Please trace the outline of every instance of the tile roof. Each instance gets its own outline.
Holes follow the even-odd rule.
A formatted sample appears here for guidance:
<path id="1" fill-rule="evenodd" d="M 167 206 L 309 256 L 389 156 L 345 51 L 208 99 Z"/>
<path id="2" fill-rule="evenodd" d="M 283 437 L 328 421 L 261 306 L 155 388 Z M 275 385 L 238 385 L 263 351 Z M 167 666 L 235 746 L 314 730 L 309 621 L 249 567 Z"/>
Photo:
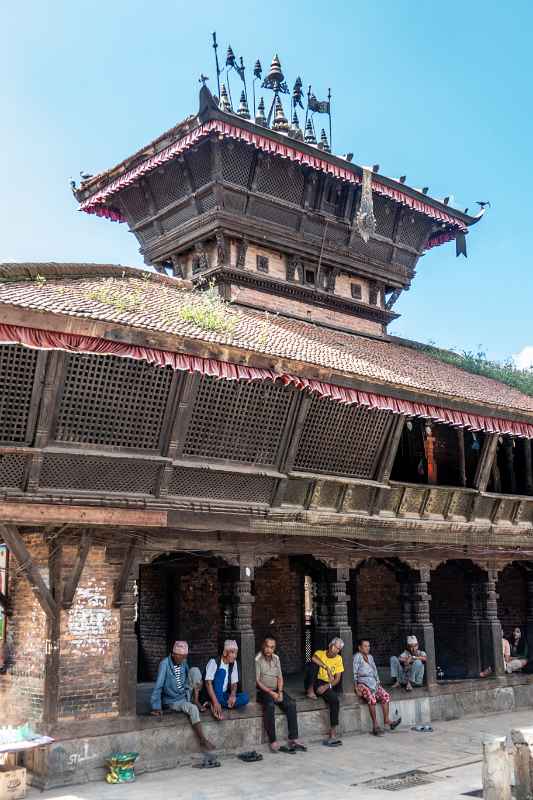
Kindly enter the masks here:
<path id="1" fill-rule="evenodd" d="M 184 307 L 199 301 L 187 282 L 119 265 L 53 264 L 0 264 L 0 304 L 125 325 L 147 331 L 155 331 L 256 352 L 278 358 L 286 358 L 337 371 L 361 380 L 394 387 L 482 405 L 533 413 L 533 398 L 495 380 L 470 373 L 395 341 L 336 331 L 305 322 L 230 305 L 227 312 L 232 324 L 229 332 L 207 331 L 180 316 Z"/>

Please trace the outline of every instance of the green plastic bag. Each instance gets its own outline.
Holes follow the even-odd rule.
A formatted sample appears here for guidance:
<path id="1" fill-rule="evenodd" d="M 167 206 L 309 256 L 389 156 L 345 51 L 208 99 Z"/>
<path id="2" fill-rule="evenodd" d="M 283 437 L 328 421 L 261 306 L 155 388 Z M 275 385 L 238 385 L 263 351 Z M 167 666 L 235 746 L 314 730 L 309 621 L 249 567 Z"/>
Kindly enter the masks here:
<path id="1" fill-rule="evenodd" d="M 124 783 L 135 781 L 134 764 L 140 754 L 133 752 L 127 753 L 114 753 L 105 759 L 108 766 L 108 773 L 106 776 L 106 781 L 111 784 Z"/>

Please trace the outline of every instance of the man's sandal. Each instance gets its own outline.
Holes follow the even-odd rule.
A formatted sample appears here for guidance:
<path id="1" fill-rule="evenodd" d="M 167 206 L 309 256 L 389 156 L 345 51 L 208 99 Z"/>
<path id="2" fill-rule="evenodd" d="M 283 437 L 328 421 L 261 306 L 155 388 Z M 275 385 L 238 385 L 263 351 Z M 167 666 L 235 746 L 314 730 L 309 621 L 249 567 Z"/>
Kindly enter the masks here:
<path id="1" fill-rule="evenodd" d="M 255 751 L 247 751 L 242 753 L 237 756 L 239 759 L 245 763 L 252 763 L 264 760 L 263 759 L 263 756 Z"/>
<path id="2" fill-rule="evenodd" d="M 323 745 L 329 747 L 337 747 L 342 745 L 343 744 L 341 740 L 339 739 L 327 739 L 322 742 Z"/>
<path id="3" fill-rule="evenodd" d="M 392 722 L 391 722 L 389 726 L 391 731 L 395 730 L 401 723 L 402 720 L 401 717 L 398 717 L 397 719 Z"/>

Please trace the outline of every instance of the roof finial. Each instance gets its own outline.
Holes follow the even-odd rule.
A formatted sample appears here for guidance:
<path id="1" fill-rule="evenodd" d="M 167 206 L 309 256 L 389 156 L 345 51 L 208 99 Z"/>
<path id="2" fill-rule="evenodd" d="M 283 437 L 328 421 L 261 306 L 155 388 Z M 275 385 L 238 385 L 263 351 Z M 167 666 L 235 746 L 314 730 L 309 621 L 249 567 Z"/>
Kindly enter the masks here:
<path id="1" fill-rule="evenodd" d="M 325 129 L 322 129 L 321 132 L 320 138 L 320 142 L 318 145 L 319 148 L 325 152 L 331 152 L 331 151 Z"/>
<path id="2" fill-rule="evenodd" d="M 317 145 L 317 142 L 311 120 L 309 118 L 306 124 L 304 140 L 309 144 Z"/>
<path id="3" fill-rule="evenodd" d="M 272 129 L 280 131 L 288 132 L 289 126 L 288 121 L 285 115 L 281 101 L 278 95 L 276 99 L 274 114 L 274 120 L 272 124 Z"/>
<path id="4" fill-rule="evenodd" d="M 257 113 L 255 117 L 255 123 L 260 126 L 267 127 L 267 120 L 265 114 L 265 106 L 264 99 L 265 98 L 261 97 L 258 104 Z"/>
<path id="5" fill-rule="evenodd" d="M 296 109 L 293 110 L 291 125 L 290 129 L 289 134 L 292 138 L 302 141 L 303 139 L 303 132 L 300 127 L 299 121 Z"/>
<path id="6" fill-rule="evenodd" d="M 230 103 L 225 85 L 223 82 L 221 86 L 219 106 L 220 110 L 227 112 L 232 112 L 233 110 Z"/>
<path id="7" fill-rule="evenodd" d="M 236 113 L 242 118 L 246 119 L 250 119 L 250 115 L 245 93 L 243 89 L 240 98 L 240 103 Z"/>

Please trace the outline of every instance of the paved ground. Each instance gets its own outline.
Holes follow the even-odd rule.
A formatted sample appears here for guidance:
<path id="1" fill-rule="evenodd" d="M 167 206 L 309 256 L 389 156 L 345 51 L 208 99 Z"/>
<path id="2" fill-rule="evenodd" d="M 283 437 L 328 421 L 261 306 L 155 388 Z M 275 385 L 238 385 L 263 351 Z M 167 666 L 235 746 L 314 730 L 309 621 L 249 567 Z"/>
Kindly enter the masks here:
<path id="1" fill-rule="evenodd" d="M 104 782 L 47 791 L 44 795 L 32 789 L 27 796 L 33 800 L 128 800 L 223 800 L 256 800 L 263 797 L 290 800 L 387 800 L 394 796 L 423 800 L 451 800 L 481 788 L 481 740 L 486 735 L 506 735 L 512 727 L 528 727 L 533 724 L 533 710 L 435 723 L 433 733 L 420 733 L 401 728 L 379 739 L 361 734 L 345 738 L 343 747 L 328 750 L 319 743 L 310 744 L 308 753 L 292 755 L 264 753 L 264 761 L 247 766 L 234 758 L 223 759 L 221 769 L 203 770 L 187 767 L 139 776 L 135 784 L 108 787 Z M 429 773 L 432 783 L 402 789 L 403 793 L 393 795 L 391 791 L 372 787 L 365 782 L 408 771 L 419 770 Z"/>

